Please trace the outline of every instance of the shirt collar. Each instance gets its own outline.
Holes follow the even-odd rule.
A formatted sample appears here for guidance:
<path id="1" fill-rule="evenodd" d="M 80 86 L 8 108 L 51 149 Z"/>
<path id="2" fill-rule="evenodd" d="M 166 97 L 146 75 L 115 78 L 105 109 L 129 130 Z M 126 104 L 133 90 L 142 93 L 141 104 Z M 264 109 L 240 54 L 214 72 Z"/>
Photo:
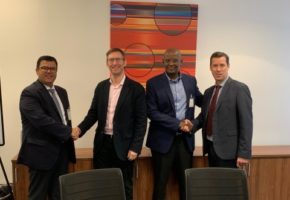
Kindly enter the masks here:
<path id="1" fill-rule="evenodd" d="M 119 86 L 123 86 L 126 78 L 126 76 L 124 75 L 121 81 L 117 86 L 118 87 Z M 111 84 L 112 82 L 111 77 L 109 80 Z"/>
<path id="2" fill-rule="evenodd" d="M 220 83 L 219 86 L 223 87 L 229 78 L 229 76 L 227 76 L 227 78 Z"/>
<path id="3" fill-rule="evenodd" d="M 166 72 L 165 73 L 165 74 L 169 82 L 179 82 L 181 80 L 182 76 L 182 75 L 180 72 L 177 78 L 176 79 L 172 79 L 168 76 Z"/>
<path id="4" fill-rule="evenodd" d="M 47 90 L 52 89 L 56 90 L 55 89 L 55 86 L 53 85 L 52 87 L 46 86 L 48 85 L 43 84 L 44 86 Z"/>

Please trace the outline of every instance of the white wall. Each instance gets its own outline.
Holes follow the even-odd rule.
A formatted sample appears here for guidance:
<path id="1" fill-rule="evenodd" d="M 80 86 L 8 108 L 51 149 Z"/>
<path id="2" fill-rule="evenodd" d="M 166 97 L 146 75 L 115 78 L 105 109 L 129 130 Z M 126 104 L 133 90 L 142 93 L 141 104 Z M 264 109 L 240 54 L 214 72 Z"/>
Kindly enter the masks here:
<path id="1" fill-rule="evenodd" d="M 66 88 L 70 97 L 73 125 L 77 125 L 83 118 L 90 104 L 96 84 L 108 76 L 108 72 L 105 65 L 105 53 L 109 47 L 110 30 L 109 9 L 110 0 L 99 0 L 0 0 L 0 73 L 2 85 L 2 96 L 6 145 L 0 148 L 0 153 L 11 182 L 11 158 L 17 154 L 20 146 L 20 139 L 21 123 L 18 107 L 20 94 L 23 88 L 36 79 L 35 68 L 35 62 L 40 55 L 50 54 L 56 57 L 59 62 L 58 77 L 56 83 Z M 234 0 L 160 0 L 156 2 L 169 3 L 197 3 L 199 7 L 199 15 L 197 51 L 197 77 L 201 92 L 214 83 L 208 68 L 209 57 L 212 52 L 218 50 L 225 51 L 230 55 L 231 65 L 230 73 L 232 77 L 248 84 L 252 92 L 254 119 L 254 145 L 290 145 L 289 127 L 290 108 L 287 104 L 290 100 L 290 93 L 288 88 L 290 84 L 290 55 L 290 44 L 289 40 L 290 26 L 289 0 L 279 0 L 275 1 L 267 0 L 246 0 L 242 1 Z M 76 147 L 92 147 L 94 131 L 93 127 L 88 135 L 76 142 Z M 197 145 L 201 144 L 200 134 L 197 134 Z M 5 181 L 0 171 L 0 183 Z"/>

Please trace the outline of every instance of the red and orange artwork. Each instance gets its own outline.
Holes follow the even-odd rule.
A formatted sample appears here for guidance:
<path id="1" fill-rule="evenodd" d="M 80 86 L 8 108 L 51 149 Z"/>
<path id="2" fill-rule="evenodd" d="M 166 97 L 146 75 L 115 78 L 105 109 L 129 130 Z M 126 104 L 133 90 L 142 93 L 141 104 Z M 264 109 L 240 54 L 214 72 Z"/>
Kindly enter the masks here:
<path id="1" fill-rule="evenodd" d="M 152 77 L 164 72 L 164 66 L 162 62 L 162 58 L 164 53 L 167 48 L 177 48 L 181 50 L 183 59 L 183 63 L 181 67 L 181 72 L 195 76 L 196 58 L 197 24 L 198 20 L 198 6 L 195 4 L 169 4 L 161 3 L 137 2 L 111 1 L 111 41 L 110 46 L 120 48 L 125 51 L 127 63 L 125 70 L 127 76 L 145 85 L 146 81 Z"/>

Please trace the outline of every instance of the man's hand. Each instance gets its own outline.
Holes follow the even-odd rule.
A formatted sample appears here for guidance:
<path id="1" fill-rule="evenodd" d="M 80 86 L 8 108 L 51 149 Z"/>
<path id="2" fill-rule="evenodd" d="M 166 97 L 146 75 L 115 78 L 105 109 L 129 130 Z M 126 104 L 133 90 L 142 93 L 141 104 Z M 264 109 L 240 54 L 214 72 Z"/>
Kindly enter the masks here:
<path id="1" fill-rule="evenodd" d="M 181 121 L 179 125 L 180 130 L 184 132 L 190 133 L 193 127 L 193 125 L 191 121 L 187 119 L 185 119 Z"/>
<path id="2" fill-rule="evenodd" d="M 81 132 L 80 128 L 78 127 L 74 127 L 76 128 L 72 128 L 72 132 L 71 135 L 73 139 L 73 140 L 77 140 L 78 139 Z"/>
<path id="3" fill-rule="evenodd" d="M 128 160 L 132 161 L 136 159 L 138 154 L 135 152 L 131 150 L 130 151 L 129 149 L 128 154 L 127 156 Z"/>
<path id="4" fill-rule="evenodd" d="M 241 167 L 248 164 L 249 162 L 249 160 L 244 158 L 238 157 L 237 160 L 237 164 L 236 162 L 237 167 Z"/>

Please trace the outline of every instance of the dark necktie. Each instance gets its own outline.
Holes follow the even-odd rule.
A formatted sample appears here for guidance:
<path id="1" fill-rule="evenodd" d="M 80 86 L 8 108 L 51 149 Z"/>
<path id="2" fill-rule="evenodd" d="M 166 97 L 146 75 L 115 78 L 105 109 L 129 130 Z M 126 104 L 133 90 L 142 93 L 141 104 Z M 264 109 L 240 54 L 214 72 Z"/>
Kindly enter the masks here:
<path id="1" fill-rule="evenodd" d="M 53 100 L 56 106 L 60 116 L 61 116 L 62 121 L 65 125 L 65 121 L 64 121 L 60 105 L 59 101 L 57 99 L 56 95 L 55 91 L 56 93 L 55 89 L 51 88 L 53 89 L 48 89 L 51 94 Z"/>
<path id="2" fill-rule="evenodd" d="M 222 86 L 217 85 L 216 87 L 215 85 L 215 91 L 211 101 L 210 104 L 208 111 L 207 119 L 206 130 L 206 134 L 209 136 L 213 135 L 212 134 L 212 125 L 213 115 L 215 111 L 217 100 L 218 94 L 221 87 Z"/>

